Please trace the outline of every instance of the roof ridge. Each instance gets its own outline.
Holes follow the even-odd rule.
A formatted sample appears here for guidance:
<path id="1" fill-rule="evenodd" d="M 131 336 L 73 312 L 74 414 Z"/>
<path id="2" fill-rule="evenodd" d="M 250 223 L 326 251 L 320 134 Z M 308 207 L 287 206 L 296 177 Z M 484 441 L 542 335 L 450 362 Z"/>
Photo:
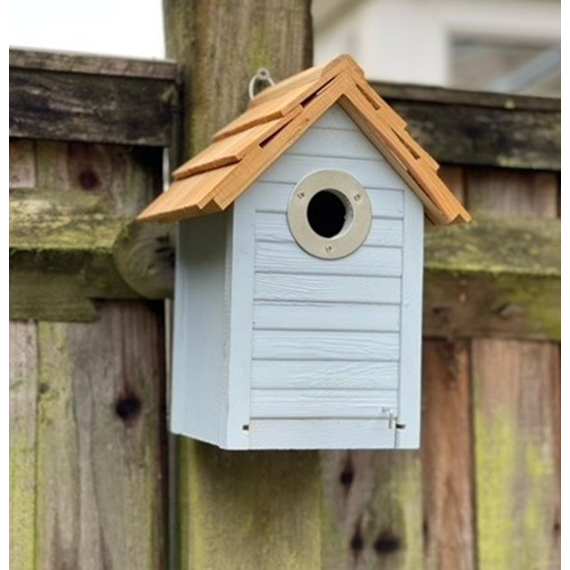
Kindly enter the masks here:
<path id="1" fill-rule="evenodd" d="M 138 219 L 170 221 L 224 210 L 254 182 L 256 178 L 301 137 L 314 122 L 336 103 L 346 111 L 354 122 L 423 203 L 427 215 L 435 224 L 447 224 L 460 221 L 468 221 L 472 218 L 436 173 L 440 166 L 407 132 L 406 123 L 365 80 L 363 71 L 349 55 L 343 55 L 323 66 L 311 68 L 263 91 L 251 101 L 246 111 L 215 134 L 213 144 L 174 171 L 174 181 L 169 190 L 160 196 L 140 215 Z"/>

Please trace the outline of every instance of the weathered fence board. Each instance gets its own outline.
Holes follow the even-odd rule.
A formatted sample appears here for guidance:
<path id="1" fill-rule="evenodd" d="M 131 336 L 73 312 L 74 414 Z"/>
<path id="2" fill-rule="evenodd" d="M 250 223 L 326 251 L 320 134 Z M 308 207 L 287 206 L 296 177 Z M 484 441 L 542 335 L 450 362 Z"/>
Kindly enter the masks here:
<path id="1" fill-rule="evenodd" d="M 423 375 L 423 416 L 421 449 L 423 484 L 423 504 L 425 568 L 431 570 L 471 570 L 475 569 L 475 537 L 473 496 L 474 496 L 473 478 L 470 367 L 469 341 L 450 343 L 443 341 L 426 340 L 424 344 Z"/>
<path id="2" fill-rule="evenodd" d="M 149 296 L 155 296 L 151 290 L 157 285 L 152 276 L 158 261 L 163 271 L 159 279 L 172 280 L 167 268 L 172 265 L 171 251 L 162 229 L 156 236 L 151 228 L 141 235 L 136 247 L 138 264 L 133 264 L 129 256 L 129 225 L 134 216 L 161 188 L 162 150 L 158 149 L 66 142 L 31 141 L 27 139 L 11 140 L 10 179 L 16 185 L 10 189 L 10 313 L 12 319 L 64 320 L 69 321 L 92 320 L 97 317 L 94 299 L 139 297 L 140 293 L 131 287 L 132 277 L 144 262 Z M 156 290 L 165 290 L 160 284 Z"/>
<path id="3" fill-rule="evenodd" d="M 165 147 L 170 144 L 173 125 L 172 107 L 177 104 L 176 67 L 173 63 L 140 62 L 129 65 L 112 64 L 111 59 L 104 65 L 105 58 L 99 58 L 99 66 L 94 57 L 65 54 L 45 55 L 36 51 L 28 56 L 17 50 L 12 50 L 10 61 L 10 135 L 14 137 L 108 143 Z"/>
<path id="4" fill-rule="evenodd" d="M 558 476 L 556 472 L 556 450 L 552 427 L 552 387 L 556 372 L 557 348 L 547 343 L 538 343 L 482 339 L 473 341 L 472 365 L 474 378 L 475 450 L 478 556 L 480 570 L 543 569 L 553 570 L 559 566 L 558 535 Z"/>
<path id="5" fill-rule="evenodd" d="M 125 568 L 156 569 L 164 567 L 164 493 L 162 446 L 164 441 L 163 408 L 163 365 L 160 346 L 163 340 L 159 316 L 150 307 L 135 304 L 108 303 L 102 307 L 99 322 L 89 324 L 38 323 L 38 359 L 39 379 L 36 494 L 37 500 L 35 549 L 37 568 L 121 569 Z"/>
<path id="6" fill-rule="evenodd" d="M 180 500 L 179 541 L 181 556 L 181 568 L 208 570 L 228 568 L 239 570 L 265 569 L 302 570 L 321 568 L 320 507 L 320 495 L 317 456 L 316 452 L 227 452 L 206 444 L 184 440 L 181 446 L 178 494 Z"/>
<path id="7" fill-rule="evenodd" d="M 391 570 L 416 570 L 423 567 L 421 472 L 419 453 L 415 451 L 341 451 L 320 453 L 323 483 L 323 503 L 322 526 L 323 554 L 320 568 L 328 570 L 385 568 Z"/>
<path id="8" fill-rule="evenodd" d="M 9 354 L 10 362 L 10 484 L 10 560 L 13 569 L 34 569 L 35 548 L 36 486 L 37 408 L 38 373 L 37 364 L 38 349 L 36 323 L 11 322 L 9 332 L 10 350 Z"/>
<path id="9" fill-rule="evenodd" d="M 557 402 L 559 375 L 559 350 L 556 344 L 481 338 L 472 340 L 472 369 L 474 430 L 474 459 L 476 492 L 477 550 L 478 570 L 557 568 L 560 563 L 560 523 L 558 445 Z M 494 216 L 512 212 L 524 219 L 529 217 L 553 219 L 558 211 L 558 191 L 556 178 L 551 175 L 534 175 L 530 172 L 526 178 L 495 172 L 466 172 L 468 200 L 481 216 Z"/>
<path id="10" fill-rule="evenodd" d="M 534 172 L 499 169 L 466 169 L 466 183 L 470 208 L 476 218 L 480 213 L 488 217 L 515 216 L 552 219 L 558 217 L 558 175 L 550 172 Z"/>
<path id="11" fill-rule="evenodd" d="M 414 86 L 404 86 L 376 83 L 375 88 L 407 121 L 410 134 L 439 161 L 453 164 L 479 166 L 497 166 L 503 168 L 521 168 L 556 171 L 560 169 L 560 100 L 482 93 Z"/>

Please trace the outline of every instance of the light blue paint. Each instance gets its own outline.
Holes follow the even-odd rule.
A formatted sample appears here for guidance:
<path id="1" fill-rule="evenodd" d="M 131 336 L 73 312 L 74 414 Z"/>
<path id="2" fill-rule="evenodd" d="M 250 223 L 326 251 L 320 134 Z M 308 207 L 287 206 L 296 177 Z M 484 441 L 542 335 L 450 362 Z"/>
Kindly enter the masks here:
<path id="1" fill-rule="evenodd" d="M 227 214 L 206 217 L 181 223 L 175 306 L 175 345 L 172 430 L 231 449 L 282 449 L 411 448 L 419 446 L 420 404 L 421 311 L 423 256 L 423 207 L 417 198 L 343 111 L 334 106 L 237 200 Z M 288 200 L 300 179 L 320 169 L 338 169 L 353 175 L 366 190 L 373 208 L 372 226 L 365 242 L 354 254 L 335 260 L 316 259 L 296 244 L 287 225 Z M 396 430 L 390 415 L 407 428 Z"/>

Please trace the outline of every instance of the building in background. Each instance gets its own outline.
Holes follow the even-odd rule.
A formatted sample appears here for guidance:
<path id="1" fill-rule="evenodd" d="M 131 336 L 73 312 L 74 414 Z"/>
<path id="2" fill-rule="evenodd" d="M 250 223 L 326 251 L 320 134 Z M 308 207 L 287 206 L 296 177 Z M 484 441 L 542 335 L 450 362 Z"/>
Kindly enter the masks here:
<path id="1" fill-rule="evenodd" d="M 315 63 L 323 63 L 342 53 L 349 53 L 361 64 L 370 79 L 442 86 L 479 90 L 559 97 L 561 87 L 560 56 L 560 0 L 312 0 L 315 35 Z"/>

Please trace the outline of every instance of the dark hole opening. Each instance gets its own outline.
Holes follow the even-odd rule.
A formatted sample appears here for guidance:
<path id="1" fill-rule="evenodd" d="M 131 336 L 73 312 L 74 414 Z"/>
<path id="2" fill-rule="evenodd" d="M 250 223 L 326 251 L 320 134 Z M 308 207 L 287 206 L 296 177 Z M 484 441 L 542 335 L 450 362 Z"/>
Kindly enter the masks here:
<path id="1" fill-rule="evenodd" d="M 347 208 L 345 202 L 336 194 L 330 190 L 322 190 L 314 195 L 309 202 L 307 212 L 307 216 L 309 224 L 313 231 L 322 237 L 331 238 L 339 234 L 344 227 L 347 215 Z"/>

